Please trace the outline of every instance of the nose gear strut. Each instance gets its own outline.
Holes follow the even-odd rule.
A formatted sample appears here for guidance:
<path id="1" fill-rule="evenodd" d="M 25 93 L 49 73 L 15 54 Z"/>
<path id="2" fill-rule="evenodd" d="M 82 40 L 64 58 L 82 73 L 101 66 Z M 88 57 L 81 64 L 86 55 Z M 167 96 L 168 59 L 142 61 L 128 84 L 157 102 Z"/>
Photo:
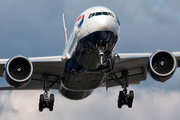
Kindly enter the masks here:
<path id="1" fill-rule="evenodd" d="M 104 63 L 103 61 L 105 60 L 103 60 L 104 52 L 106 48 L 107 47 L 102 45 L 102 44 L 103 40 L 100 40 L 100 44 L 101 44 L 99 47 L 96 43 L 96 47 L 98 48 L 100 57 L 100 65 L 102 65 L 103 67 Z"/>
<path id="2" fill-rule="evenodd" d="M 99 56 L 100 54 L 100 65 L 103 65 L 104 64 L 103 59 L 103 57 L 104 53 L 100 51 Z"/>

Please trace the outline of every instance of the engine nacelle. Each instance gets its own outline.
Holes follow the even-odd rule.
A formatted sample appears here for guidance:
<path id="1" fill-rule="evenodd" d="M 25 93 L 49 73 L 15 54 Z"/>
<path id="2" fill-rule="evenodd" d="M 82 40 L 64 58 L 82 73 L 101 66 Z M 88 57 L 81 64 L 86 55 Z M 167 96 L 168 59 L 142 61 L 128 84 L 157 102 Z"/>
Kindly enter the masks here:
<path id="1" fill-rule="evenodd" d="M 16 88 L 18 88 L 22 87 L 26 85 L 30 82 L 33 72 L 33 66 L 31 61 L 27 58 L 23 56 L 15 56 L 6 63 L 4 71 L 4 76 L 8 84 Z"/>
<path id="2" fill-rule="evenodd" d="M 164 82 L 172 77 L 176 69 L 176 59 L 172 53 L 168 51 L 164 50 L 159 50 L 152 54 L 148 61 L 148 70 L 151 77 L 156 80 L 162 82 Z"/>

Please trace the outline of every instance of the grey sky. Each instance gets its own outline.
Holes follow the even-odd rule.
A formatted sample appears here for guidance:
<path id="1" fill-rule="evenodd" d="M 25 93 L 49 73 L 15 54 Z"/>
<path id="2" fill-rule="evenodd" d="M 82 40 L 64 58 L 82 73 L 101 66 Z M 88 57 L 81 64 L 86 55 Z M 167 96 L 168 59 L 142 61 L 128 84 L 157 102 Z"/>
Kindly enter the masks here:
<path id="1" fill-rule="evenodd" d="M 0 58 L 10 58 L 19 54 L 29 57 L 61 55 L 64 48 L 64 34 L 62 20 L 62 13 L 65 13 L 68 34 L 70 34 L 72 28 L 79 14 L 90 7 L 100 5 L 110 8 L 118 17 L 121 24 L 121 36 L 114 52 L 132 53 L 141 52 L 148 52 L 152 53 L 158 49 L 166 49 L 172 51 L 180 51 L 180 6 L 180 0 L 98 0 L 63 0 L 37 0 L 0 0 L 0 38 L 1 42 L 0 47 Z M 180 90 L 179 86 L 180 72 L 178 68 L 173 77 L 168 81 L 164 83 L 158 83 L 148 76 L 148 79 L 139 85 L 130 86 L 129 89 L 133 89 L 135 93 L 135 98 L 133 108 L 129 109 L 125 105 L 120 111 L 117 107 L 117 98 L 119 90 L 122 90 L 121 87 L 110 88 L 106 93 L 105 88 L 99 88 L 89 97 L 83 100 L 77 101 L 68 100 L 61 95 L 56 91 L 50 91 L 55 93 L 55 107 L 53 113 L 45 109 L 43 113 L 39 113 L 38 108 L 39 95 L 44 91 L 12 91 L 14 92 L 4 91 L 0 92 L 0 120 L 13 119 L 15 120 L 24 119 L 28 120 L 33 119 L 39 119 L 70 120 L 72 119 L 85 120 L 99 119 L 97 120 L 121 119 L 132 120 L 130 119 L 147 120 L 157 119 L 170 120 L 179 120 L 180 116 L 178 112 L 180 111 Z M 4 78 L 1 78 L 1 85 L 5 84 Z"/>

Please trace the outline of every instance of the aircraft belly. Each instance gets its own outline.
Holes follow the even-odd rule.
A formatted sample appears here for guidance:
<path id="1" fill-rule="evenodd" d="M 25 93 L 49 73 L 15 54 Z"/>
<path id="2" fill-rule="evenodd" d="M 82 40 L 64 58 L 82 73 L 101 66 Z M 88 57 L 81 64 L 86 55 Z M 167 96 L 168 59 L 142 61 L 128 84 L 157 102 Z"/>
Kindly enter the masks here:
<path id="1" fill-rule="evenodd" d="M 90 73 L 89 72 L 85 73 L 75 74 L 67 73 L 65 79 L 63 81 L 63 85 L 66 89 L 73 90 L 92 90 L 102 85 L 102 84 L 107 77 L 109 75 L 106 73 Z"/>
<path id="2" fill-rule="evenodd" d="M 71 44 L 68 54 L 69 53 L 72 55 L 70 59 L 66 62 L 62 83 L 63 87 L 68 90 L 77 91 L 92 90 L 102 85 L 103 84 L 112 68 L 112 51 L 118 39 L 117 35 L 110 31 L 96 31 L 86 36 L 80 40 L 79 39 L 76 45 L 75 43 L 77 42 L 72 42 L 72 46 Z"/>
<path id="3" fill-rule="evenodd" d="M 60 86 L 59 92 L 65 97 L 72 100 L 80 100 L 85 98 L 92 94 L 93 90 L 80 91 L 76 91 L 68 90 L 62 86 Z"/>

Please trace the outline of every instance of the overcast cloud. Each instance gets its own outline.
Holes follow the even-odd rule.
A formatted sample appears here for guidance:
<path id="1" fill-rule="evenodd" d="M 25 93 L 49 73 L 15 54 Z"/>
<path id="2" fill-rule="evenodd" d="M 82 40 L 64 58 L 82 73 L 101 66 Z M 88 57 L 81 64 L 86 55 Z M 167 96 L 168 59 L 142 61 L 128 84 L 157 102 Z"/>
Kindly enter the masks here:
<path id="1" fill-rule="evenodd" d="M 62 13 L 65 13 L 68 35 L 70 33 L 74 23 L 79 14 L 89 7 L 100 5 L 110 8 L 118 17 L 121 24 L 121 37 L 114 52 L 132 53 L 141 52 L 148 52 L 152 53 L 158 49 L 165 49 L 171 51 L 180 51 L 180 1 L 178 0 L 98 0 L 63 0 L 65 1 L 57 0 L 0 0 L 0 38 L 1 42 L 0 47 L 0 58 L 10 58 L 20 54 L 28 57 L 45 56 L 61 55 L 64 48 L 64 36 L 62 20 Z M 38 110 L 39 95 L 44 91 L 0 91 L 0 119 L 3 120 L 11 119 L 16 120 L 22 120 L 42 119 L 47 120 L 51 119 L 58 120 L 60 119 L 65 120 L 90 120 L 94 119 L 103 120 L 115 120 L 119 119 L 134 120 L 150 120 L 154 119 L 161 120 L 180 120 L 180 87 L 180 71 L 178 68 L 173 77 L 168 81 L 164 83 L 158 83 L 148 76 L 147 80 L 138 85 L 130 86 L 129 89 L 133 89 L 135 93 L 135 98 L 132 110 L 125 106 L 121 109 L 117 109 L 117 99 L 119 91 L 123 89 L 120 87 L 110 88 L 106 93 L 105 88 L 99 88 L 89 97 L 83 100 L 77 101 L 68 100 L 61 95 L 56 91 L 52 91 L 55 95 L 55 107 L 53 112 L 49 112 L 46 108 L 41 114 Z M 0 85 L 5 85 L 6 83 L 3 77 L 1 80 Z"/>

